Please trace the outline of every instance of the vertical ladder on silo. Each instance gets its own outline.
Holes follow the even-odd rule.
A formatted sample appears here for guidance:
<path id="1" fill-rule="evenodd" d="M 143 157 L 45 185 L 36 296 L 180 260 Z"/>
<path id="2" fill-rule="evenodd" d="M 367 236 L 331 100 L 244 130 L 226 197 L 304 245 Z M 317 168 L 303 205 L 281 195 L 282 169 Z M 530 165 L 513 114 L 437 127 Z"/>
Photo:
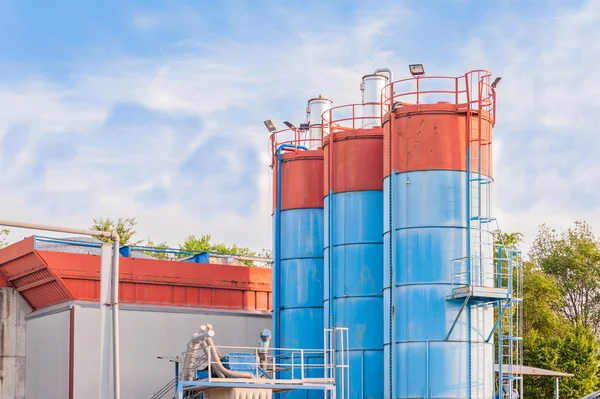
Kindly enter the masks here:
<path id="1" fill-rule="evenodd" d="M 506 283 L 509 288 L 509 297 L 506 303 L 498 303 L 498 309 L 499 315 L 497 323 L 498 371 L 498 386 L 500 390 L 506 382 L 511 388 L 506 399 L 513 399 L 513 388 L 521 397 L 523 377 L 518 369 L 523 365 L 522 316 L 522 259 L 520 251 L 505 249 L 501 246 L 498 251 L 498 270 L 502 272 L 506 266 L 506 273 L 498 273 L 498 280 L 503 279 L 506 274 Z"/>
<path id="2" fill-rule="evenodd" d="M 493 105 L 486 82 L 478 77 L 477 83 L 465 79 L 467 102 L 466 118 L 467 144 L 466 193 L 467 207 L 467 249 L 465 258 L 453 260 L 453 293 L 448 299 L 460 299 L 465 301 L 447 335 L 448 340 L 463 310 L 467 310 L 469 334 L 472 328 L 472 306 L 488 306 L 493 303 L 497 308 L 498 318 L 486 342 L 490 342 L 497 330 L 498 363 L 507 365 L 498 370 L 498 387 L 502 389 L 502 381 L 506 380 L 513 384 L 518 382 L 520 378 L 517 374 L 514 366 L 522 365 L 522 352 L 520 300 L 522 291 L 522 265 L 519 252 L 517 271 L 517 286 L 513 287 L 513 271 L 515 267 L 513 261 L 506 265 L 499 263 L 499 274 L 494 268 L 495 256 L 493 234 L 498 231 L 496 219 L 491 216 L 491 188 L 493 180 L 491 176 L 491 131 L 483 131 L 492 127 L 483 121 L 484 107 L 490 113 L 489 105 Z M 469 335 L 469 351 L 468 363 L 469 383 L 469 397 L 472 397 L 473 375 L 478 382 L 485 377 L 485 366 L 483 361 L 479 361 L 473 374 L 471 335 Z M 454 269 L 454 262 L 464 263 L 464 269 L 455 274 Z M 503 266 L 506 266 L 509 276 L 502 278 Z M 455 288 L 455 279 L 458 275 L 460 284 Z M 516 390 L 522 393 L 522 385 Z M 517 253 L 510 251 L 511 258 Z M 491 276 L 485 271 L 491 269 Z M 511 391 L 508 398 L 513 399 Z M 497 229 L 491 229 L 494 224 Z"/>

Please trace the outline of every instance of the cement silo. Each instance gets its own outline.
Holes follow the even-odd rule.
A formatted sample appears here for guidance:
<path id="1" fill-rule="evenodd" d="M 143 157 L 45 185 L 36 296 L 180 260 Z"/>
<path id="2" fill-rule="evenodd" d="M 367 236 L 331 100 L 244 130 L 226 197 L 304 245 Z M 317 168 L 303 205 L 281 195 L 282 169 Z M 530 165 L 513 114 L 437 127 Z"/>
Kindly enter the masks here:
<path id="1" fill-rule="evenodd" d="M 323 349 L 324 338 L 323 315 L 323 242 L 324 227 L 323 222 L 323 151 L 320 147 L 321 137 L 321 114 L 331 106 L 331 101 L 320 97 L 308 101 L 307 122 L 298 128 L 287 122 L 289 129 L 275 132 L 271 135 L 272 147 L 273 171 L 274 262 L 273 267 L 273 319 L 274 339 L 273 346 L 278 348 Z M 287 394 L 287 398 L 313 398 L 322 397 L 322 392 L 296 391 Z M 297 359 L 289 359 L 290 363 L 311 362 L 322 363 L 323 359 Z"/>
<path id="2" fill-rule="evenodd" d="M 383 204 L 383 131 L 381 125 L 381 91 L 388 81 L 389 73 L 378 72 L 363 77 L 361 87 L 363 94 L 363 103 L 334 107 L 322 117 L 328 134 L 324 136 L 323 145 L 325 159 L 324 200 L 325 216 L 325 295 L 324 300 L 325 324 L 329 327 L 347 327 L 349 332 L 348 346 L 350 367 L 349 398 L 382 398 L 383 388 L 380 376 L 383 372 L 383 298 L 382 294 L 383 272 L 382 210 Z"/>
<path id="3" fill-rule="evenodd" d="M 474 71 L 457 78 L 416 76 L 393 83 L 383 91 L 387 112 L 384 117 L 384 201 L 385 285 L 384 289 L 385 323 L 385 398 L 491 398 L 494 390 L 494 365 L 493 340 L 490 335 L 494 327 L 494 305 L 507 298 L 507 290 L 497 287 L 493 258 L 494 254 L 490 212 L 491 159 L 492 129 L 495 119 L 495 91 L 489 81 L 490 73 L 483 71 Z"/>

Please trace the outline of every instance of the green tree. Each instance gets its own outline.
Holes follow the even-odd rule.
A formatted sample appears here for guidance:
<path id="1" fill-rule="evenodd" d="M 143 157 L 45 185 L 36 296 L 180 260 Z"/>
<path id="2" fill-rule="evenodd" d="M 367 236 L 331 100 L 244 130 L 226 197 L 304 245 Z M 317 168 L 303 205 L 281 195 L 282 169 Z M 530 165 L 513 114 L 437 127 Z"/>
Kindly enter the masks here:
<path id="1" fill-rule="evenodd" d="M 168 253 L 164 252 L 156 252 L 144 251 L 142 252 L 157 259 L 163 260 L 167 260 L 170 258 Z M 155 248 L 158 249 L 167 249 L 170 247 L 169 246 L 166 242 L 158 243 L 153 242 L 150 238 L 148 238 L 145 245 L 149 247 Z"/>
<path id="2" fill-rule="evenodd" d="M 598 372 L 600 364 L 598 338 L 589 327 L 578 325 L 568 330 L 567 334 L 560 334 L 564 336 L 559 347 L 559 364 L 562 371 L 574 374 L 574 376 L 564 378 L 561 385 L 561 397 L 577 399 L 582 397 L 598 389 L 599 383 Z"/>
<path id="3" fill-rule="evenodd" d="M 93 224 L 91 227 L 92 230 L 103 231 L 116 231 L 120 238 L 120 245 L 137 245 L 143 241 L 132 241 L 133 236 L 136 234 L 135 226 L 138 224 L 135 218 L 118 218 L 116 221 L 108 217 L 104 218 L 93 219 Z M 98 238 L 105 242 L 112 242 L 112 239 L 106 237 Z"/>
<path id="4" fill-rule="evenodd" d="M 560 289 L 555 279 L 551 276 L 547 275 L 532 262 L 525 262 L 524 266 L 523 285 L 523 332 L 526 336 L 530 331 L 535 330 L 537 334 L 552 335 L 558 332 L 565 321 L 559 311 L 564 304 Z"/>
<path id="5" fill-rule="evenodd" d="M 7 246 L 8 245 L 8 241 L 5 237 L 9 235 L 10 234 L 10 230 L 8 229 L 4 229 L 0 230 L 0 248 L 3 248 Z"/>
<path id="6" fill-rule="evenodd" d="M 202 235 L 199 239 L 194 235 L 190 235 L 185 239 L 184 243 L 179 246 L 181 250 L 192 252 L 209 252 L 213 253 L 246 256 L 256 256 L 256 253 L 248 248 L 244 247 L 239 247 L 236 245 L 231 246 L 222 243 L 218 244 L 214 244 L 210 242 L 212 236 L 208 235 Z M 255 265 L 252 261 L 244 260 L 241 262 L 249 266 Z M 187 254 L 182 256 L 188 256 Z"/>
<path id="7" fill-rule="evenodd" d="M 576 222 L 574 226 L 563 232 L 559 233 L 545 225 L 541 226 L 534 243 L 529 253 L 530 259 L 524 266 L 524 361 L 526 365 L 572 373 L 574 377 L 566 377 L 561 380 L 561 397 L 575 399 L 579 398 L 599 388 L 600 350 L 598 340 L 600 313 L 600 246 L 589 225 L 584 222 Z M 527 376 L 524 381 L 525 397 L 544 399 L 553 396 L 553 378 Z"/>
<path id="8" fill-rule="evenodd" d="M 535 329 L 531 329 L 523 336 L 524 356 L 524 364 L 528 366 L 537 367 L 552 370 L 561 370 L 561 366 L 559 362 L 560 355 L 559 348 L 562 342 L 560 336 L 553 334 L 544 334 Z M 545 399 L 553 397 L 554 385 L 554 379 L 546 376 L 524 376 L 524 390 L 523 397 L 531 399 Z M 525 303 L 526 308 L 529 305 Z"/>
<path id="9" fill-rule="evenodd" d="M 563 304 L 559 309 L 567 320 L 573 325 L 581 324 L 586 327 L 592 329 L 596 334 L 600 334 L 600 246 L 590 226 L 585 222 L 576 222 L 574 226 L 560 234 L 544 225 L 541 227 L 530 253 L 531 261 L 547 275 L 555 279 L 563 297 Z"/>

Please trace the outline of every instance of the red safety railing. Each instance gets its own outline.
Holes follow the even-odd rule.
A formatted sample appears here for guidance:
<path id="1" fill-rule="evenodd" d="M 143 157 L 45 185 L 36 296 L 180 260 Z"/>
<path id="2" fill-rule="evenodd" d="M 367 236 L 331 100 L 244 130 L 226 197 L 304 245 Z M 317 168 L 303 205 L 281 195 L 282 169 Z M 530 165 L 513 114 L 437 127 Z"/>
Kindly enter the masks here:
<path id="1" fill-rule="evenodd" d="M 270 136 L 271 156 L 274 156 L 280 145 L 287 144 L 299 147 L 304 147 L 308 149 L 313 149 L 321 146 L 321 134 L 316 137 L 310 137 L 311 128 L 289 128 L 274 132 Z M 288 149 L 288 151 L 297 151 L 300 149 L 296 148 L 297 149 Z M 313 124 L 312 129 L 318 128 L 319 126 L 314 126 Z"/>
<path id="2" fill-rule="evenodd" d="M 342 131 L 350 131 L 365 128 L 370 128 L 374 126 L 381 126 L 381 103 L 364 103 L 359 104 L 351 104 L 334 107 L 322 114 L 323 136 Z"/>
<path id="3" fill-rule="evenodd" d="M 439 103 L 447 103 L 455 105 L 460 112 L 468 109 L 472 111 L 485 111 L 493 123 L 495 123 L 496 114 L 495 99 L 495 90 L 490 82 L 491 72 L 484 70 L 475 70 L 458 77 L 438 76 L 417 76 L 392 82 L 384 87 L 382 91 L 382 115 L 390 110 L 395 106 L 415 106 L 417 112 L 421 111 L 423 105 Z"/>

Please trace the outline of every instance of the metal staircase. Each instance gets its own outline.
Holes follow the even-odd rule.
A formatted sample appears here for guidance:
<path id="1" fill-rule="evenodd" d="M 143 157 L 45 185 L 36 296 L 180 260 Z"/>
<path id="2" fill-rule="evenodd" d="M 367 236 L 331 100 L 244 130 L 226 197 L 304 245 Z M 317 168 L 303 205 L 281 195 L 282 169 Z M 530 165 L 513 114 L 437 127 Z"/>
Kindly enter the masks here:
<path id="1" fill-rule="evenodd" d="M 505 249 L 503 245 L 494 243 L 495 234 L 499 231 L 496 219 L 491 216 L 492 202 L 491 151 L 492 139 L 491 131 L 494 121 L 495 92 L 489 82 L 489 75 L 472 74 L 465 77 L 466 107 L 466 128 L 467 132 L 466 145 L 466 225 L 467 229 L 466 256 L 452 261 L 452 294 L 448 296 L 448 300 L 462 300 L 462 305 L 445 339 L 449 338 L 463 311 L 467 311 L 468 329 L 470 334 L 472 323 L 472 312 L 477 307 L 495 306 L 495 323 L 485 342 L 495 342 L 496 362 L 496 389 L 502 399 L 514 399 L 522 396 L 522 378 L 517 372 L 518 366 L 522 365 L 523 356 L 522 343 L 522 262 L 520 252 Z M 474 366 L 469 355 L 469 397 L 473 397 L 472 389 L 479 383 L 486 368 L 481 361 Z M 474 350 L 470 338 L 469 349 L 470 354 Z"/>

